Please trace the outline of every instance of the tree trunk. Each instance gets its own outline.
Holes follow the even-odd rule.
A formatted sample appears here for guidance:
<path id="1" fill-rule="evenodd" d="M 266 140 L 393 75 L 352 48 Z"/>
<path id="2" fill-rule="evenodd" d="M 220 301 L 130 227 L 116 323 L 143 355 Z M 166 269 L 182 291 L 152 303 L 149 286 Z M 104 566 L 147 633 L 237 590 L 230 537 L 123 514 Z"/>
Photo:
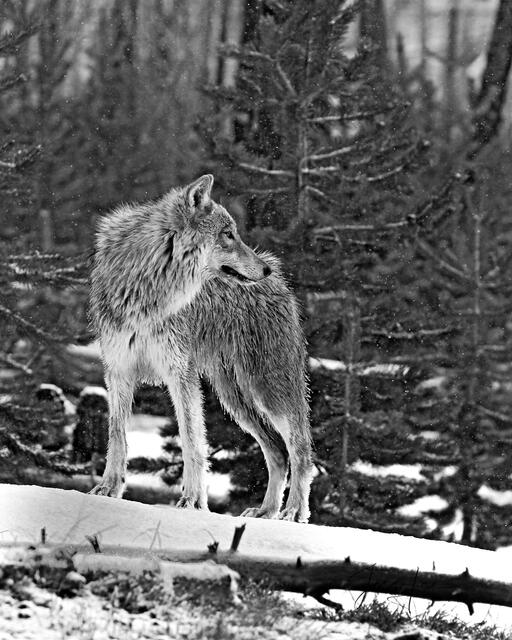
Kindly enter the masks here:
<path id="1" fill-rule="evenodd" d="M 450 141 L 452 136 L 452 129 L 456 119 L 457 98 L 455 88 L 455 75 L 457 63 L 457 42 L 459 10 L 455 3 L 449 11 L 448 29 L 446 47 L 444 82 L 444 115 L 443 119 L 444 137 L 445 141 Z"/>
<path id="2" fill-rule="evenodd" d="M 242 0 L 230 0 L 226 5 L 226 9 L 224 31 L 224 44 L 237 46 L 241 44 L 244 25 L 244 6 Z M 223 77 L 222 81 L 223 87 L 231 87 L 235 86 L 238 66 L 238 59 L 234 57 L 229 57 L 224 59 Z"/>
<path id="3" fill-rule="evenodd" d="M 346 477 L 348 465 L 348 453 L 350 434 L 353 424 L 359 420 L 360 408 L 360 380 L 356 369 L 361 357 L 360 349 L 361 345 L 361 330 L 360 303 L 353 293 L 349 292 L 346 297 L 345 304 L 341 314 L 342 324 L 342 359 L 347 363 L 347 370 L 344 381 L 344 414 L 341 429 L 341 451 L 339 477 L 339 500 L 340 512 L 342 517 L 347 508 Z"/>
<path id="4" fill-rule="evenodd" d="M 366 38 L 370 40 L 377 49 L 376 61 L 382 69 L 387 68 L 388 60 L 387 28 L 386 13 L 383 0 L 363 0 L 361 3 L 359 33 L 361 38 Z"/>
<path id="5" fill-rule="evenodd" d="M 500 0 L 492 35 L 487 56 L 487 64 L 483 76 L 480 90 L 473 106 L 474 111 L 473 120 L 473 133 L 467 154 L 468 159 L 473 159 L 481 150 L 497 133 L 501 120 L 501 115 L 506 95 L 508 76 L 509 78 L 512 59 L 512 2 L 508 0 Z"/>
<path id="6" fill-rule="evenodd" d="M 101 554 L 95 554 L 91 547 L 82 547 L 72 558 L 76 571 L 92 565 L 85 560 L 92 555 L 98 570 L 102 571 L 102 554 L 112 553 L 120 562 L 112 562 L 112 556 L 105 556 L 106 568 L 126 572 L 142 569 L 163 573 L 168 562 L 196 563 L 212 560 L 237 572 L 243 577 L 262 581 L 271 588 L 302 593 L 320 598 L 331 589 L 366 591 L 423 598 L 435 601 L 452 601 L 465 603 L 472 614 L 474 602 L 512 607 L 512 584 L 499 581 L 473 577 L 467 570 L 457 575 L 398 568 L 360 562 L 352 562 L 348 557 L 344 560 L 302 560 L 300 556 L 292 560 L 273 556 L 263 557 L 240 554 L 236 551 L 219 551 L 211 544 L 211 551 L 200 552 L 170 551 L 153 551 L 153 557 L 148 559 L 146 549 L 130 549 L 129 557 L 110 547 L 101 548 Z M 8 578 L 10 568 L 49 566 L 56 571 L 61 570 L 63 579 L 71 567 L 58 545 L 43 545 L 36 549 L 14 544 L 0 546 L 0 566 L 4 575 Z"/>

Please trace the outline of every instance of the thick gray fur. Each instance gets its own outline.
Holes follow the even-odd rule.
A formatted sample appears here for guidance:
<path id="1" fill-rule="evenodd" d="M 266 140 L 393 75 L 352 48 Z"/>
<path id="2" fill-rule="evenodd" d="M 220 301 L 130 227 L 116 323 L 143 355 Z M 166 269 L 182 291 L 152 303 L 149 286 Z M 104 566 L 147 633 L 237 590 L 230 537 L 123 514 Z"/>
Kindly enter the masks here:
<path id="1" fill-rule="evenodd" d="M 241 241 L 234 222 L 226 210 L 211 199 L 212 176 L 204 176 L 187 187 L 173 190 L 159 201 L 149 204 L 122 207 L 101 221 L 97 237 L 91 288 L 91 318 L 101 343 L 109 401 L 109 446 L 104 477 L 93 493 L 121 497 L 124 488 L 126 468 L 126 422 L 130 415 L 134 388 L 141 381 L 168 386 L 178 420 L 184 462 L 183 495 L 177 506 L 207 508 L 206 476 L 207 454 L 199 376 L 208 377 L 222 404 L 242 428 L 253 435 L 263 450 L 269 473 L 268 488 L 261 507 L 248 509 L 241 515 L 307 521 L 312 465 L 305 371 L 305 344 L 295 297 L 286 284 L 277 259 L 268 253 L 257 254 Z M 289 463 L 291 468 L 290 489 L 286 505 L 281 508 Z"/>

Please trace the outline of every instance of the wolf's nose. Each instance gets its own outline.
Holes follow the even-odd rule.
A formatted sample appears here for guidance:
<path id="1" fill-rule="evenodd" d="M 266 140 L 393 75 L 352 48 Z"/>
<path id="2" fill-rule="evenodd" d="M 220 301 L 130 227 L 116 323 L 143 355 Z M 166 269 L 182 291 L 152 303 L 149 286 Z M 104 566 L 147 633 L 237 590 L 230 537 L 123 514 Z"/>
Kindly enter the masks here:
<path id="1" fill-rule="evenodd" d="M 265 265 L 263 269 L 263 273 L 264 277 L 265 277 L 269 276 L 272 272 L 271 268 L 267 265 Z"/>

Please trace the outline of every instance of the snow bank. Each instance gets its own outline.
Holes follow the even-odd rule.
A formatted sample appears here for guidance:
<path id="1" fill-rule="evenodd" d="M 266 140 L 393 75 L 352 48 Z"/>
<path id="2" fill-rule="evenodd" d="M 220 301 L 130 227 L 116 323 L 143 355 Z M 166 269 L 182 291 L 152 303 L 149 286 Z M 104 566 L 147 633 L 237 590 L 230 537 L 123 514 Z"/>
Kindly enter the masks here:
<path id="1" fill-rule="evenodd" d="M 146 550 L 191 551 L 204 551 L 213 540 L 218 541 L 220 550 L 229 549 L 235 528 L 245 521 L 247 526 L 239 547 L 241 554 L 296 559 L 299 554 L 303 562 L 313 559 L 343 559 L 350 555 L 352 560 L 411 569 L 457 574 L 468 568 L 472 576 L 510 581 L 510 563 L 505 561 L 502 553 L 470 548 L 456 544 L 364 530 L 235 517 L 207 512 L 149 505 L 70 491 L 32 486 L 0 485 L 0 512 L 2 516 L 0 542 L 39 542 L 41 529 L 45 526 L 48 542 L 84 545 L 86 536 L 96 535 L 104 552 L 116 555 L 139 555 Z M 475 616 L 469 619 L 465 605 L 437 603 L 434 610 L 426 600 L 379 595 L 387 604 L 416 612 L 441 610 L 475 623 L 485 620 L 505 628 L 512 626 L 512 611 L 503 607 L 475 604 Z M 331 597 L 349 607 L 355 605 L 362 594 L 345 591 L 331 591 Z"/>
<path id="2" fill-rule="evenodd" d="M 221 550 L 229 548 L 235 527 L 245 521 L 248 525 L 239 548 L 243 553 L 284 557 L 344 559 L 348 554 L 355 561 L 373 562 L 406 568 L 431 570 L 434 561 L 439 572 L 460 573 L 468 567 L 472 575 L 507 580 L 511 574 L 493 552 L 475 549 L 439 541 L 425 540 L 407 536 L 346 528 L 300 524 L 282 521 L 243 518 L 200 511 L 150 505 L 69 491 L 35 486 L 0 485 L 0 511 L 2 518 L 0 541 L 38 542 L 41 528 L 45 527 L 48 542 L 82 544 L 86 535 L 98 535 L 101 545 L 122 549 L 148 547 L 158 530 L 161 549 L 204 551 L 212 540 L 219 541 Z"/>

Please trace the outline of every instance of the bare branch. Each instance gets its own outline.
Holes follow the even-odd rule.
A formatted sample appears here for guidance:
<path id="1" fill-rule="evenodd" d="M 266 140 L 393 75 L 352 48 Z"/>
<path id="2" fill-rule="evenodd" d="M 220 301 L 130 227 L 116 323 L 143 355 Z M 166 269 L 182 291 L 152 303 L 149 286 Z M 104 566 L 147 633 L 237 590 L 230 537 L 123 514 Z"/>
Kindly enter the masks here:
<path id="1" fill-rule="evenodd" d="M 259 189 L 250 188 L 243 191 L 245 193 L 260 195 L 273 195 L 283 193 L 288 193 L 290 190 L 290 188 L 284 187 L 279 188 Z"/>
<path id="2" fill-rule="evenodd" d="M 43 342 L 55 344 L 59 342 L 56 338 L 44 331 L 28 320 L 24 318 L 16 312 L 0 304 L 0 314 L 11 320 L 22 329 L 42 340 Z"/>
<path id="3" fill-rule="evenodd" d="M 414 331 L 397 331 L 373 330 L 369 332 L 371 336 L 382 337 L 389 339 L 410 340 L 415 340 L 423 338 L 433 338 L 451 334 L 459 329 L 455 326 L 432 329 L 421 329 Z"/>
<path id="4" fill-rule="evenodd" d="M 277 72 L 283 83 L 288 91 L 292 96 L 296 96 L 296 92 L 292 85 L 290 80 L 286 74 L 278 61 L 275 62 Z"/>
<path id="5" fill-rule="evenodd" d="M 334 165 L 325 167 L 311 168 L 312 169 L 307 168 L 301 169 L 302 173 L 314 176 L 320 176 L 332 173 L 338 173 L 338 177 L 343 181 L 356 184 L 361 183 L 373 183 L 382 181 L 400 173 L 405 169 L 406 164 L 400 164 L 393 168 L 379 174 L 371 175 L 362 174 L 357 176 L 351 176 L 341 173 L 341 167 Z"/>
<path id="6" fill-rule="evenodd" d="M 0 353 L 0 361 L 9 366 L 21 371 L 27 375 L 32 375 L 33 371 L 26 365 L 16 360 L 9 355 L 10 354 Z"/>
<path id="7" fill-rule="evenodd" d="M 313 123 L 320 123 L 335 122 L 356 120 L 363 119 L 367 119 L 380 114 L 390 111 L 397 106 L 394 104 L 387 104 L 389 105 L 384 105 L 380 108 L 373 110 L 363 110 L 345 114 L 338 114 L 334 115 L 317 117 L 308 119 L 308 122 Z"/>
<path id="8" fill-rule="evenodd" d="M 273 169 L 268 169 L 254 165 L 246 163 L 238 163 L 238 167 L 251 172 L 258 173 L 265 175 L 283 177 L 290 177 L 294 178 L 295 174 L 291 171 L 287 170 Z"/>
<path id="9" fill-rule="evenodd" d="M 504 422 L 508 424 L 512 424 L 512 416 L 510 416 L 498 411 L 492 410 L 480 404 L 477 407 L 478 410 L 488 416 L 501 422 Z"/>
<path id="10" fill-rule="evenodd" d="M 440 267 L 452 275 L 464 281 L 470 281 L 470 277 L 468 273 L 455 267 L 447 262 L 433 250 L 429 247 L 427 243 L 417 238 L 417 246 L 426 256 L 435 261 L 438 265 Z"/>
<path id="11" fill-rule="evenodd" d="M 314 154 L 307 157 L 305 160 L 313 162 L 317 161 L 321 161 L 337 157 L 351 153 L 351 152 L 360 148 L 360 144 L 353 144 L 342 147 L 330 152 Z"/>

